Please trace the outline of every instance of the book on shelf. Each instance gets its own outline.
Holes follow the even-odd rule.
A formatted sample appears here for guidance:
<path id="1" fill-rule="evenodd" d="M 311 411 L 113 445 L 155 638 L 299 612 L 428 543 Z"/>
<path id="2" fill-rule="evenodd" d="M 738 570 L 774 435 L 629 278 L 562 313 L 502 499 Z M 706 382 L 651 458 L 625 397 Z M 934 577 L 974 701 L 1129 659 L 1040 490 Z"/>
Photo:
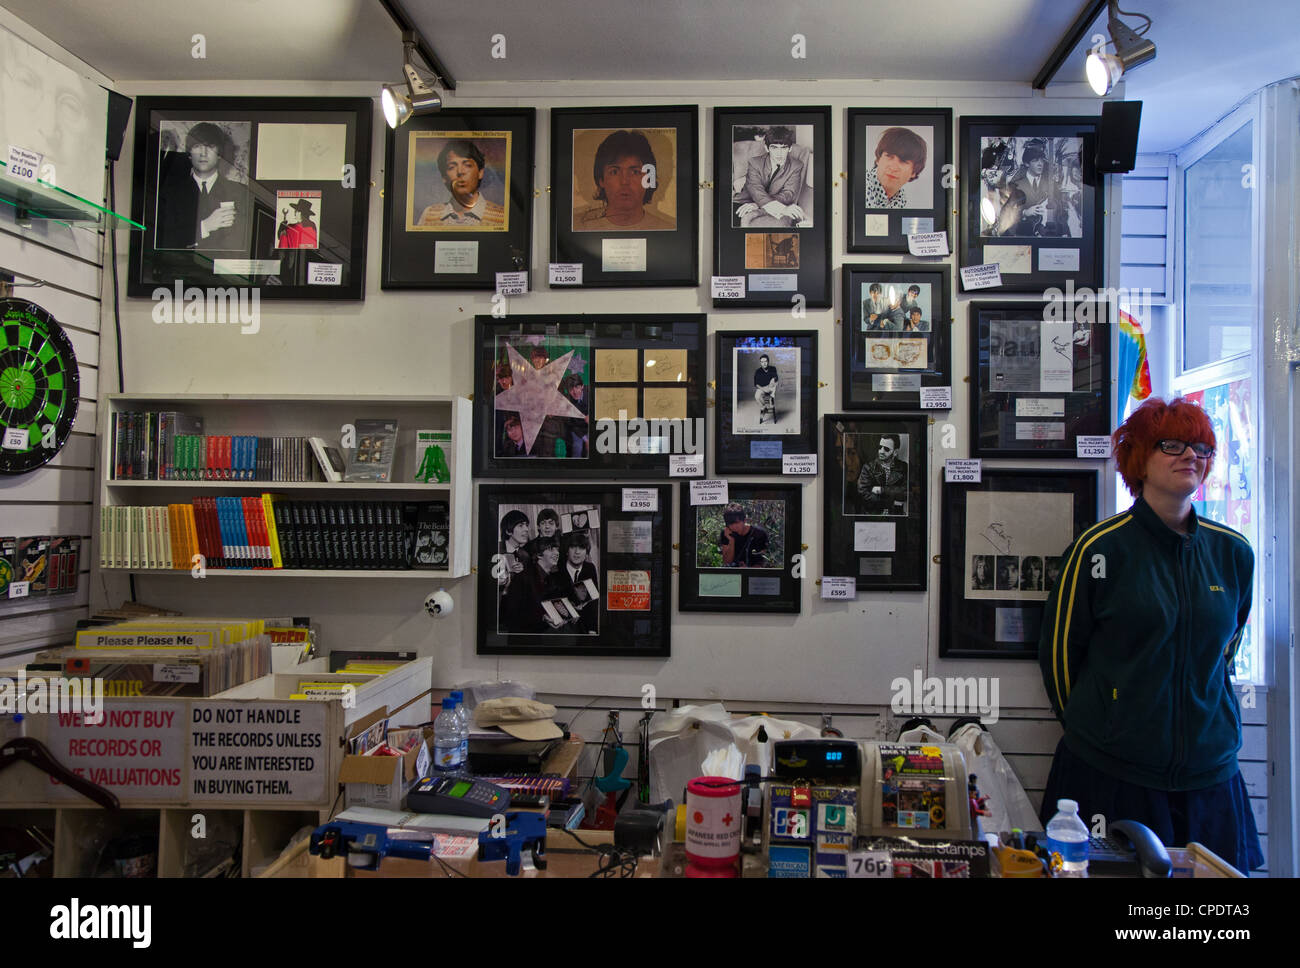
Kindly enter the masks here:
<path id="1" fill-rule="evenodd" d="M 322 437 L 310 437 L 309 442 L 319 467 L 326 481 L 333 483 L 342 482 L 346 466 L 340 453 L 337 448 L 330 446 Z"/>
<path id="2" fill-rule="evenodd" d="M 357 419 L 354 423 L 356 442 L 344 473 L 344 482 L 386 483 L 391 481 L 391 473 L 399 421 L 391 418 L 376 419 Z"/>
<path id="3" fill-rule="evenodd" d="M 449 483 L 451 479 L 451 465 L 453 436 L 451 430 L 416 430 L 415 435 L 415 449 L 412 481 L 419 483 Z"/>

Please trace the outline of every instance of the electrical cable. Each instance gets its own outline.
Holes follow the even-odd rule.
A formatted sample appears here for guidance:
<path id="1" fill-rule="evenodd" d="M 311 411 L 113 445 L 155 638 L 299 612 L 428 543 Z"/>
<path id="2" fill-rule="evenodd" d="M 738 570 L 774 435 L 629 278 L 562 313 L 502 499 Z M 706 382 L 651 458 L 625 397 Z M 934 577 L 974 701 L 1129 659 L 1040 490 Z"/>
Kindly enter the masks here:
<path id="1" fill-rule="evenodd" d="M 572 830 L 561 828 L 587 851 L 598 855 L 599 860 L 597 870 L 588 876 L 590 878 L 619 876 L 625 878 L 634 876 L 639 860 L 637 853 L 633 850 L 612 845 L 591 845 L 581 839 Z"/>
<path id="2" fill-rule="evenodd" d="M 1144 36 L 1152 25 L 1152 21 L 1150 17 L 1142 13 L 1126 11 L 1121 9 L 1116 5 L 1115 9 L 1118 14 L 1129 17 L 1138 17 L 1144 20 L 1145 24 L 1139 29 L 1131 28 L 1137 36 Z"/>

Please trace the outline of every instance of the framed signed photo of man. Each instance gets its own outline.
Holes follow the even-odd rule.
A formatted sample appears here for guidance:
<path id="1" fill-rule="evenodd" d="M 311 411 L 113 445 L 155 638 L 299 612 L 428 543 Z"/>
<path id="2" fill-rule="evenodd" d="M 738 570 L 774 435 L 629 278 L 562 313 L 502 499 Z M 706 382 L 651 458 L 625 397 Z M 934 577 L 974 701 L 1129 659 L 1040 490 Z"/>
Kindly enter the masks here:
<path id="1" fill-rule="evenodd" d="M 259 289 L 260 298 L 362 299 L 364 290 L 366 226 L 370 178 L 370 137 L 373 102 L 368 98 L 141 97 L 136 105 L 132 217 L 148 229 L 132 234 L 127 292 L 130 297 L 156 298 L 158 291 L 219 290 Z"/>
<path id="2" fill-rule="evenodd" d="M 531 108 L 483 109 L 450 110 L 411 119 L 398 128 L 386 131 L 385 189 L 382 288 L 495 289 L 497 272 L 526 271 L 530 265 L 535 110 Z"/>
<path id="3" fill-rule="evenodd" d="M 1094 117 L 962 117 L 960 125 L 963 183 L 961 212 L 962 234 L 959 267 L 998 264 L 1003 292 L 1037 292 L 1054 287 L 1064 289 L 1068 279 L 1078 288 L 1100 289 L 1103 276 L 1103 176 L 1096 171 L 1095 158 L 1100 118 Z"/>
<path id="4" fill-rule="evenodd" d="M 782 474 L 784 457 L 794 455 L 816 455 L 819 443 L 817 425 L 817 331 L 792 331 L 770 332 L 722 330 L 715 333 L 717 362 L 715 471 L 720 474 Z"/>
<path id="5" fill-rule="evenodd" d="M 528 485 L 481 485 L 478 497 L 478 654 L 669 656 L 672 485 L 662 484 L 637 488 L 653 492 L 654 510 L 623 511 L 622 487 L 610 485 L 566 485 L 543 489 Z"/>
<path id="6" fill-rule="evenodd" d="M 551 263 L 582 264 L 582 287 L 694 286 L 698 284 L 698 108 L 691 106 L 551 110 Z"/>
<path id="7" fill-rule="evenodd" d="M 952 657 L 1036 659 L 1045 602 L 1064 572 L 1064 555 L 1077 536 L 1097 521 L 1097 473 L 1091 470 L 1063 471 L 1008 470 L 984 466 L 980 484 L 943 484 L 940 655 Z"/>
<path id="8" fill-rule="evenodd" d="M 849 109 L 847 121 L 848 143 L 848 171 L 847 196 L 851 217 L 848 221 L 848 252 L 908 252 L 908 235 L 948 231 L 949 193 L 954 183 L 952 161 L 952 109 L 905 109 Z"/>
<path id="9" fill-rule="evenodd" d="M 714 177 L 715 219 L 714 276 L 744 279 L 743 291 L 735 286 L 729 296 L 713 298 L 714 308 L 830 308 L 830 109 L 826 107 L 796 107 L 788 108 L 714 108 Z"/>
<path id="10" fill-rule="evenodd" d="M 758 613 L 799 613 L 801 602 L 801 578 L 795 577 L 792 556 L 800 553 L 802 538 L 802 489 L 800 484 L 730 484 L 727 505 L 691 505 L 689 481 L 681 483 L 678 595 L 679 611 Z"/>
<path id="11" fill-rule="evenodd" d="M 890 415 L 868 416 L 840 414 L 824 417 L 823 577 L 854 577 L 858 589 L 923 591 L 927 586 L 928 568 L 927 555 L 927 418 L 923 415 Z"/>

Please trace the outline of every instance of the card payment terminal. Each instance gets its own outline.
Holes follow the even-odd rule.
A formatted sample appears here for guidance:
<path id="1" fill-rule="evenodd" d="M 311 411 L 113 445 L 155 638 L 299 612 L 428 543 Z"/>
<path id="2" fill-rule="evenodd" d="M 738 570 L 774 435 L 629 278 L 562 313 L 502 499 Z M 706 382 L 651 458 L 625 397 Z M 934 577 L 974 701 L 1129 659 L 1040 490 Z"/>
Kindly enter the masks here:
<path id="1" fill-rule="evenodd" d="M 510 794 L 507 789 L 485 781 L 464 776 L 422 777 L 407 793 L 408 809 L 415 812 L 475 817 L 491 817 L 506 811 L 510 803 Z"/>

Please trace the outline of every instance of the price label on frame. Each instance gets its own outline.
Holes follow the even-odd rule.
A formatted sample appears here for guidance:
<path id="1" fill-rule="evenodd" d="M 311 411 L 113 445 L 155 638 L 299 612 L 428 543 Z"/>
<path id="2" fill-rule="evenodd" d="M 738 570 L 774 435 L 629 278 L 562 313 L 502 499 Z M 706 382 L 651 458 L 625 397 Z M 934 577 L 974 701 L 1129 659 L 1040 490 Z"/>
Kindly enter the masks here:
<path id="1" fill-rule="evenodd" d="M 822 600 L 845 601 L 853 601 L 856 596 L 856 579 L 852 577 L 830 577 L 822 576 L 821 595 Z"/>
<path id="2" fill-rule="evenodd" d="M 581 285 L 583 281 L 583 267 L 582 263 L 566 264 L 549 263 L 548 268 L 549 286 L 574 285 Z"/>
<path id="3" fill-rule="evenodd" d="M 743 299 L 746 294 L 746 276 L 711 276 L 712 299 Z"/>
<path id="4" fill-rule="evenodd" d="M 622 488 L 622 511 L 627 512 L 656 512 L 659 510 L 658 491 L 652 488 Z"/>

